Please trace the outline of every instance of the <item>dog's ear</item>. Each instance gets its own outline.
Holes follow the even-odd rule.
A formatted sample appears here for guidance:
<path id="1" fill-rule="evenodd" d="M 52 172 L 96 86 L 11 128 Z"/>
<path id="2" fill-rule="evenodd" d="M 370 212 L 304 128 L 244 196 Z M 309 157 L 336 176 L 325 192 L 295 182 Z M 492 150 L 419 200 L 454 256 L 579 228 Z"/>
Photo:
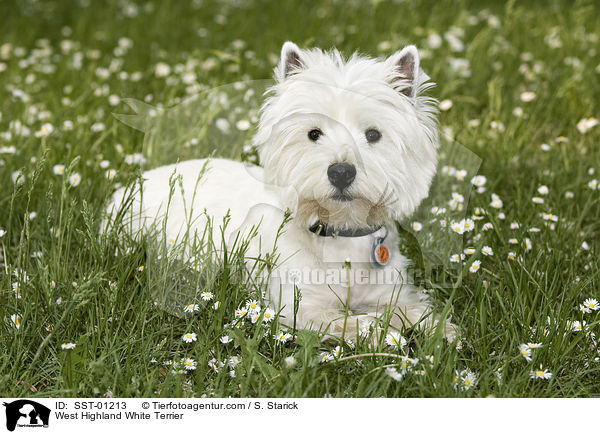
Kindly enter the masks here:
<path id="1" fill-rule="evenodd" d="M 291 74 L 300 70 L 304 67 L 302 60 L 302 52 L 297 45 L 289 41 L 288 41 L 283 44 L 281 54 L 281 58 L 279 67 L 278 76 L 280 80 L 284 80 L 286 78 Z"/>
<path id="2" fill-rule="evenodd" d="M 386 62 L 392 65 L 395 71 L 395 73 L 392 79 L 392 85 L 398 88 L 400 92 L 412 98 L 412 97 L 416 96 L 418 86 L 420 62 L 419 55 L 416 46 L 412 45 L 409 45 L 394 54 L 387 59 Z"/>

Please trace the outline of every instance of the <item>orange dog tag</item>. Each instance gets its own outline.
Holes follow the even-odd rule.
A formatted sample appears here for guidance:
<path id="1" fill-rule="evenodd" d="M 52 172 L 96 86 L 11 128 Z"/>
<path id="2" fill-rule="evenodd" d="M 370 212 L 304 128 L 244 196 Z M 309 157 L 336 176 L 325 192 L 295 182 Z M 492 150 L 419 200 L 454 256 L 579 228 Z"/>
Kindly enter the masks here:
<path id="1" fill-rule="evenodd" d="M 389 262 L 390 258 L 390 251 L 388 247 L 383 243 L 383 240 L 378 239 L 375 243 L 373 248 L 372 255 L 372 261 L 374 265 L 385 266 Z"/>

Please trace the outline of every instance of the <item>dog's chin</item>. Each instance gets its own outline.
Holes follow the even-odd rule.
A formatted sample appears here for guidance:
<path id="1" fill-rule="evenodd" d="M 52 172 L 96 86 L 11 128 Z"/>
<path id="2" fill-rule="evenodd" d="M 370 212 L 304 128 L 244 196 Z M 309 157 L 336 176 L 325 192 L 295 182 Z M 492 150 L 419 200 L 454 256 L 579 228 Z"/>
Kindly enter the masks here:
<path id="1" fill-rule="evenodd" d="M 384 225 L 390 221 L 389 214 L 389 210 L 385 207 L 377 205 L 366 199 L 347 195 L 341 195 L 337 198 L 335 195 L 325 199 L 309 199 L 300 202 L 295 214 L 295 220 L 308 228 L 318 221 L 329 225 L 351 229 L 356 229 L 368 227 L 376 227 Z"/>

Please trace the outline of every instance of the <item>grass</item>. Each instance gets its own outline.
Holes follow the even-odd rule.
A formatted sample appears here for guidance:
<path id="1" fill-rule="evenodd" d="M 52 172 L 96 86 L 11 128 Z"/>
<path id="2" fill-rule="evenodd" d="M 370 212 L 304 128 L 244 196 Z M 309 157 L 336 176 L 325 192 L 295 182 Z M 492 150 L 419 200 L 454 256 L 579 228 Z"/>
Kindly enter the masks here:
<path id="1" fill-rule="evenodd" d="M 433 2 L 333 2 L 201 1 L 2 2 L 3 30 L 0 39 L 0 234 L 0 394 L 12 396 L 159 396 L 452 397 L 456 396 L 555 397 L 600 396 L 599 312 L 582 313 L 578 308 L 587 298 L 600 298 L 599 255 L 600 190 L 592 182 L 600 176 L 599 126 L 582 133 L 576 126 L 581 119 L 600 116 L 600 69 L 598 5 L 592 1 L 473 2 L 444 0 Z M 342 51 L 386 55 L 411 42 L 423 49 L 422 65 L 438 84 L 432 94 L 454 104 L 440 115 L 442 130 L 482 159 L 479 173 L 488 179 L 483 193 L 473 189 L 468 204 L 468 216 L 480 207 L 486 215 L 461 241 L 478 252 L 466 258 L 460 284 L 452 290 L 433 290 L 439 305 L 451 304 L 461 334 L 460 345 L 413 333 L 410 356 L 420 361 L 398 382 L 385 372 L 388 366 L 401 371 L 405 351 L 380 344 L 376 357 L 364 342 L 323 364 L 322 354 L 336 351 L 313 333 L 298 331 L 296 339 L 283 345 L 271 338 L 279 330 L 275 322 L 224 329 L 247 299 L 258 298 L 257 289 L 236 277 L 239 255 L 210 270 L 210 279 L 187 281 L 195 290 L 212 292 L 214 299 L 200 302 L 198 313 L 176 315 L 154 304 L 160 273 L 152 274 L 146 248 L 151 239 L 129 242 L 99 235 L 102 207 L 117 183 L 131 182 L 139 171 L 135 155 L 149 148 L 144 133 L 119 122 L 111 113 L 132 113 L 118 98 L 131 98 L 164 107 L 178 103 L 187 95 L 238 81 L 268 79 L 283 41 L 290 39 L 302 46 L 337 47 Z M 170 373 L 183 357 L 195 360 L 197 368 L 181 374 Z M 520 343 L 541 342 L 529 362 L 519 354 Z M 554 374 L 549 380 L 530 379 L 530 372 L 541 366 Z M 209 360 L 236 365 L 234 379 L 226 365 L 214 372 Z M 51 135 L 35 137 L 45 122 L 54 125 Z M 442 177 L 469 191 L 470 170 L 465 181 Z M 159 62 L 171 66 L 167 77 L 156 76 Z M 491 207 L 492 192 L 502 198 L 502 209 Z M 477 257 L 482 267 L 476 274 L 466 271 Z M 197 342 L 184 343 L 182 334 L 196 332 Z M 583 331 L 573 331 L 573 321 L 588 322 Z M 482 256 L 481 247 L 491 246 L 494 256 Z M 540 213 L 553 213 L 559 221 L 544 220 Z M 234 341 L 223 345 L 219 339 L 227 332 Z M 68 181 L 75 172 L 82 178 L 77 186 Z M 65 175 L 54 174 L 55 165 L 65 165 Z M 243 140 L 230 153 L 239 159 Z M 466 386 L 467 369 L 477 380 Z M 64 343 L 76 343 L 75 349 L 62 350 Z M 543 197 L 544 204 L 533 203 L 532 197 Z M 535 92 L 531 102 L 523 92 Z M 548 195 L 536 191 L 545 184 Z M 19 329 L 10 318 L 20 317 Z"/>

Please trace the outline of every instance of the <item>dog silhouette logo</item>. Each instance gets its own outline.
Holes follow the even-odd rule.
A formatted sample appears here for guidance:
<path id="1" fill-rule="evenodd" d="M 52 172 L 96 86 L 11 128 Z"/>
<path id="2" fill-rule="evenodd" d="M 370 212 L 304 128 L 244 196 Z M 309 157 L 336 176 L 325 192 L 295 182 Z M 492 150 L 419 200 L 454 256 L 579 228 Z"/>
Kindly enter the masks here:
<path id="1" fill-rule="evenodd" d="M 24 399 L 2 404 L 6 407 L 6 426 L 9 431 L 14 431 L 17 426 L 22 427 L 48 427 L 51 410 L 45 406 L 34 401 Z"/>

